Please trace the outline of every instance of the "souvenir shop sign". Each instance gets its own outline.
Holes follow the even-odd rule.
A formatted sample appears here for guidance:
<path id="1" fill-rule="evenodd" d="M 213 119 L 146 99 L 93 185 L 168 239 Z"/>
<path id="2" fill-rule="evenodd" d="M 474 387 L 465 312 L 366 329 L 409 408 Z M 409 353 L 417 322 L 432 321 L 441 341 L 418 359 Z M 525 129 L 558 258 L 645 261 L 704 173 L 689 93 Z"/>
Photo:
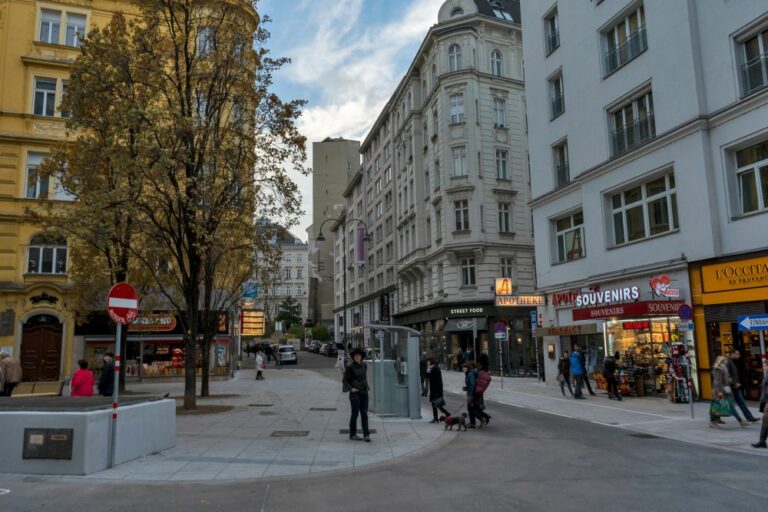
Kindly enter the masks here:
<path id="1" fill-rule="evenodd" d="M 662 275 L 651 277 L 650 282 L 651 290 L 654 295 L 658 297 L 675 298 L 680 297 L 680 290 L 671 287 L 672 280 L 668 274 L 662 274 Z"/>
<path id="2" fill-rule="evenodd" d="M 589 308 L 576 309 L 572 310 L 572 316 L 574 321 L 618 318 L 625 318 L 651 316 L 669 316 L 676 315 L 680 307 L 685 302 L 679 301 L 643 301 L 639 302 Z"/>
<path id="3" fill-rule="evenodd" d="M 701 268 L 704 291 L 708 293 L 762 287 L 768 286 L 768 256 L 704 266 Z"/>
<path id="4" fill-rule="evenodd" d="M 575 306 L 579 308 L 584 307 L 605 305 L 615 303 L 626 302 L 639 299 L 640 295 L 640 291 L 638 286 L 627 287 L 585 292 L 577 296 L 575 300 Z"/>
<path id="5" fill-rule="evenodd" d="M 129 325 L 128 330 L 131 332 L 166 332 L 173 331 L 177 324 L 176 318 L 172 315 L 168 314 L 148 314 L 148 315 L 139 315 L 134 322 Z"/>
<path id="6" fill-rule="evenodd" d="M 598 332 L 597 325 L 598 324 L 593 323 L 589 324 L 543 327 L 536 329 L 536 334 L 538 337 L 547 336 L 563 336 L 580 335 L 595 334 Z"/>

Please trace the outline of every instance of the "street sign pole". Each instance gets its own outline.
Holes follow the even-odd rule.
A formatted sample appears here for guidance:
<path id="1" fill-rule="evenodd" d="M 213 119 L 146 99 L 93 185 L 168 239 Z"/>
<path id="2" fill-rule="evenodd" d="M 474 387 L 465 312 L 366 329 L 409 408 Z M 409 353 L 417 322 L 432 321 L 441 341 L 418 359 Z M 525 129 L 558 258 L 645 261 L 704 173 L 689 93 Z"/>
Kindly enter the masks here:
<path id="1" fill-rule="evenodd" d="M 477 318 L 473 317 L 473 339 L 474 361 L 476 365 L 478 360 L 477 345 Z"/>
<path id="2" fill-rule="evenodd" d="M 121 365 L 121 357 L 122 323 L 117 323 L 114 366 L 114 385 L 112 399 L 112 423 L 109 456 L 109 463 L 108 467 L 113 467 L 115 460 L 117 424 L 119 396 L 119 377 Z"/>
<path id="3" fill-rule="evenodd" d="M 497 340 L 499 351 L 499 359 L 500 379 L 500 385 L 502 390 L 504 389 L 503 380 L 503 343 L 506 338 L 501 338 Z"/>

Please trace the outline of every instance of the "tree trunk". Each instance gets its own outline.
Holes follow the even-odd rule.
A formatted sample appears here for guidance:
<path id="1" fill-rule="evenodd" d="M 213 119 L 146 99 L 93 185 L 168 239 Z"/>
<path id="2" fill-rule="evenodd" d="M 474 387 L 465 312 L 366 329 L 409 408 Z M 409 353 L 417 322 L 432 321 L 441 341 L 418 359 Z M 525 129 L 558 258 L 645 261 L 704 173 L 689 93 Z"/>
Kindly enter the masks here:
<path id="1" fill-rule="evenodd" d="M 195 285 L 187 295 L 187 331 L 185 334 L 185 378 L 184 403 L 183 407 L 188 410 L 192 409 L 196 409 L 196 349 L 198 334 L 198 312 L 199 288 Z"/>
<path id="2" fill-rule="evenodd" d="M 201 397 L 206 397 L 210 396 L 210 388 L 209 384 L 210 376 L 210 359 L 211 339 L 209 333 L 205 332 L 202 347 L 202 368 Z"/>

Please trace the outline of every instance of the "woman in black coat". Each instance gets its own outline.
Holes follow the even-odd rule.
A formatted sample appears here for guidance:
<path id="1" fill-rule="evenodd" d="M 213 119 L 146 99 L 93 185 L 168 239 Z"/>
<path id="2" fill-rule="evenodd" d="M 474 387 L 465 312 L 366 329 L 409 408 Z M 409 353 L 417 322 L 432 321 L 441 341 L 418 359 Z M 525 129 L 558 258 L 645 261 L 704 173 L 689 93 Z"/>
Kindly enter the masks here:
<path id="1" fill-rule="evenodd" d="M 429 382 L 429 399 L 432 405 L 433 415 L 433 419 L 430 423 L 439 423 L 438 413 L 438 409 L 446 416 L 451 416 L 450 412 L 445 407 L 445 401 L 443 395 L 443 384 L 441 371 L 434 358 L 429 358 L 427 361 L 427 374 Z"/>

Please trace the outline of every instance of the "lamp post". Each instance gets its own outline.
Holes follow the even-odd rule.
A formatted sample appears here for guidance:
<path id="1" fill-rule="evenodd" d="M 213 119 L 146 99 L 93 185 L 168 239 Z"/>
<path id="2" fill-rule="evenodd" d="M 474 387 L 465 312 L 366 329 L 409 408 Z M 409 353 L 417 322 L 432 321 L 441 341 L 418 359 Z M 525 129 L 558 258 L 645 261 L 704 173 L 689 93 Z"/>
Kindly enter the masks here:
<path id="1" fill-rule="evenodd" d="M 322 242 L 326 240 L 322 232 L 323 226 L 328 222 L 334 222 L 338 225 L 342 225 L 342 242 L 343 246 L 342 250 L 343 280 L 343 299 L 342 314 L 344 330 L 344 335 L 342 342 L 346 352 L 347 346 L 348 323 L 346 315 L 347 307 L 347 246 L 346 233 L 348 224 L 354 222 L 359 225 L 363 225 L 365 229 L 365 234 L 363 237 L 363 242 L 370 242 L 370 237 L 368 233 L 368 227 L 366 223 L 360 219 L 352 218 L 347 218 L 343 216 L 338 218 L 331 218 L 327 219 L 321 223 L 318 236 L 316 238 L 316 242 Z"/>

